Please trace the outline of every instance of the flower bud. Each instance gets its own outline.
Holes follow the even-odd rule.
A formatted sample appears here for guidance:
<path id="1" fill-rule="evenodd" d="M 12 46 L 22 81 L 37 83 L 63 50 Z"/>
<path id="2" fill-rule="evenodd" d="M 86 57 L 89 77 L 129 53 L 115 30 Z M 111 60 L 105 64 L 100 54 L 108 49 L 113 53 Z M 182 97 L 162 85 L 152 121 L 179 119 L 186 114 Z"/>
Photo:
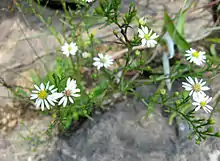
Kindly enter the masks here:
<path id="1" fill-rule="evenodd" d="M 139 56 L 141 54 L 139 50 L 136 50 L 135 53 L 136 56 Z"/>
<path id="2" fill-rule="evenodd" d="M 93 73 L 95 74 L 92 74 L 92 78 L 95 79 L 97 78 L 97 74 Z"/>
<path id="3" fill-rule="evenodd" d="M 196 141 L 197 146 L 198 144 L 199 146 L 201 142 L 198 138 Z"/>
<path id="4" fill-rule="evenodd" d="M 215 124 L 216 122 L 217 121 L 213 118 L 211 118 L 208 120 L 208 124 Z"/>
<path id="5" fill-rule="evenodd" d="M 127 19 L 129 18 L 129 14 L 127 12 L 125 15 L 126 20 Z"/>
<path id="6" fill-rule="evenodd" d="M 166 90 L 164 89 L 160 89 L 160 93 L 161 95 L 165 95 L 166 94 Z"/>
<path id="7" fill-rule="evenodd" d="M 212 133 L 214 132 L 214 128 L 212 126 L 208 128 L 207 131 L 207 132 Z"/>
<path id="8" fill-rule="evenodd" d="M 113 33 L 114 35 L 118 35 L 118 31 L 115 29 L 114 28 Z"/>
<path id="9" fill-rule="evenodd" d="M 220 132 L 216 132 L 215 135 L 216 137 L 220 137 Z"/>
<path id="10" fill-rule="evenodd" d="M 174 94 L 175 96 L 179 96 L 179 92 L 176 91 Z"/>
<path id="11" fill-rule="evenodd" d="M 149 66 L 148 65 L 145 69 L 145 71 L 151 71 L 151 67 Z"/>
<path id="12" fill-rule="evenodd" d="M 146 24 L 146 20 L 148 20 L 144 17 L 143 17 L 139 19 L 139 24 L 143 26 L 147 25 Z"/>

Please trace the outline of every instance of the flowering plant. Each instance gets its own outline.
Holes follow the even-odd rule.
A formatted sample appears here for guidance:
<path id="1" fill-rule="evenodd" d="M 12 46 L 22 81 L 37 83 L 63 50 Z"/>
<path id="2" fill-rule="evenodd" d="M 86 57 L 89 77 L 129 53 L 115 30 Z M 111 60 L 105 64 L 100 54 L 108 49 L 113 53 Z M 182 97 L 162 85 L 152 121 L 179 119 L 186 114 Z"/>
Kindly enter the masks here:
<path id="1" fill-rule="evenodd" d="M 150 26 L 146 18 L 138 16 L 134 3 L 130 4 L 127 13 L 121 14 L 119 10 L 121 4 L 121 0 L 100 0 L 90 16 L 89 12 L 94 4 L 91 0 L 79 2 L 84 8 L 84 13 L 74 12 L 64 6 L 65 18 L 60 20 L 64 25 L 64 30 L 70 30 L 71 34 L 62 34 L 57 32 L 45 21 L 44 21 L 60 44 L 56 57 L 56 66 L 50 71 L 43 78 L 35 80 L 34 89 L 31 91 L 30 98 L 35 106 L 45 112 L 51 113 L 54 118 L 53 127 L 57 125 L 62 130 L 68 129 L 73 121 L 83 117 L 91 118 L 92 113 L 100 107 L 105 108 L 106 100 L 110 99 L 114 101 L 113 97 L 115 93 L 120 93 L 120 96 L 131 94 L 137 97 L 145 104 L 148 111 L 147 115 L 152 112 L 156 103 L 160 104 L 166 107 L 164 111 L 170 114 L 169 123 L 172 124 L 174 118 L 178 118 L 181 120 L 186 120 L 191 130 L 190 137 L 195 136 L 197 144 L 208 136 L 215 136 L 220 137 L 220 133 L 213 130 L 213 126 L 214 121 L 212 115 L 219 101 L 216 96 L 214 101 L 206 92 L 210 89 L 208 81 L 205 81 L 205 73 L 210 72 L 218 74 L 220 66 L 218 55 L 213 56 L 209 51 L 201 51 L 191 48 L 189 43 L 185 40 L 184 35 L 176 26 L 182 26 L 178 24 L 165 12 L 164 17 L 164 29 L 160 34 L 155 32 Z M 94 17 L 100 20 L 107 26 L 114 24 L 116 27 L 112 32 L 116 39 L 107 47 L 100 42 L 91 31 L 89 19 Z M 148 98 L 144 98 L 135 91 L 135 88 L 140 87 L 147 84 L 158 84 L 158 88 L 154 95 Z M 175 91 L 172 94 L 172 82 L 182 81 L 182 91 Z M 207 113 L 212 113 L 208 119 L 200 118 L 195 113 L 202 108 Z M 114 47 L 124 48 L 120 54 L 113 54 Z M 74 22 L 72 18 L 77 15 L 81 17 L 80 22 Z M 160 64 L 155 64 L 154 59 L 157 52 L 157 57 L 161 59 Z M 175 62 L 171 67 L 169 59 L 174 58 Z M 42 20 L 42 17 L 38 12 L 32 11 Z M 179 51 L 174 51 L 174 43 L 177 47 Z M 180 53 L 178 58 L 176 53 Z M 186 82 L 182 80 L 186 78 Z M 133 33 L 130 37 L 130 32 Z"/>

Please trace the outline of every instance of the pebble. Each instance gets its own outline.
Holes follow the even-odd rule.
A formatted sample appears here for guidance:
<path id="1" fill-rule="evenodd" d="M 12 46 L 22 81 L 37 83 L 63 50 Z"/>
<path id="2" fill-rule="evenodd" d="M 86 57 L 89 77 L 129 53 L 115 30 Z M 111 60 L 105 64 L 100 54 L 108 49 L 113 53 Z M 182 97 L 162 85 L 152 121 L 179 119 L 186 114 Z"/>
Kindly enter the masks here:
<path id="1" fill-rule="evenodd" d="M 1 122 L 3 125 L 7 123 L 7 119 L 5 118 L 4 117 L 1 121 Z"/>
<path id="2" fill-rule="evenodd" d="M 15 126 L 17 122 L 17 120 L 12 120 L 12 121 L 8 123 L 8 127 L 11 128 Z"/>
<path id="3" fill-rule="evenodd" d="M 11 118 L 10 114 L 7 114 L 6 118 L 9 119 Z"/>

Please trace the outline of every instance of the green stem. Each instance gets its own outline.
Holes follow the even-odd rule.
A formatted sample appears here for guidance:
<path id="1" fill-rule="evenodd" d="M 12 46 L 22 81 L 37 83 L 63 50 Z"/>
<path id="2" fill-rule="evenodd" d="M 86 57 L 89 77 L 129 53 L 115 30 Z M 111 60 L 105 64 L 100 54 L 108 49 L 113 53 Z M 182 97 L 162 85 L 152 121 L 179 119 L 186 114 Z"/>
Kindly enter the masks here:
<path id="1" fill-rule="evenodd" d="M 128 50 L 128 52 L 126 56 L 126 62 L 124 67 L 122 71 L 122 74 L 120 78 L 119 84 L 121 85 L 122 80 L 124 83 L 124 75 L 127 70 L 127 66 L 129 65 L 130 57 L 132 51 L 132 47 L 129 47 Z M 122 91 L 124 89 L 123 87 Z"/>

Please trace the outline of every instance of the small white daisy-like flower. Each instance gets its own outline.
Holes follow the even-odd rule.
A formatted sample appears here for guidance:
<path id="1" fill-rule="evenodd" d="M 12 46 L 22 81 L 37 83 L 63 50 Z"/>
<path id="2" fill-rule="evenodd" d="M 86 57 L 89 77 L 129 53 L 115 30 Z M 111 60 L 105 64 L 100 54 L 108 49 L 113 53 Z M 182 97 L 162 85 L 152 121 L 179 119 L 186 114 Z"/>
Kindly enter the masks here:
<path id="1" fill-rule="evenodd" d="M 48 110 L 50 109 L 50 106 L 55 106 L 55 103 L 57 98 L 55 94 L 55 93 L 57 90 L 58 89 L 54 89 L 54 85 L 49 86 L 49 82 L 48 81 L 45 88 L 45 86 L 42 82 L 40 85 L 41 86 L 34 85 L 34 86 L 36 90 L 34 90 L 32 91 L 31 98 L 29 99 L 36 100 L 35 103 L 36 107 L 38 108 L 40 107 L 43 112 L 45 107 L 45 105 Z"/>
<path id="2" fill-rule="evenodd" d="M 208 113 L 212 111 L 214 109 L 209 105 L 208 104 L 210 101 L 211 103 L 212 97 L 207 96 L 204 94 L 200 94 L 198 95 L 197 95 L 193 97 L 194 101 L 192 104 L 196 107 L 195 110 L 196 111 L 197 111 L 202 108 L 203 108 L 206 113 Z"/>
<path id="3" fill-rule="evenodd" d="M 151 28 L 150 32 L 147 26 L 140 26 L 142 27 L 138 29 L 139 36 L 142 40 L 141 42 L 143 47 L 144 46 L 146 45 L 148 48 L 152 48 L 156 46 L 157 42 L 158 41 L 154 40 L 160 36 L 155 33 L 154 34 Z"/>
<path id="4" fill-rule="evenodd" d="M 145 17 L 141 17 L 139 20 L 139 24 L 143 26 L 146 25 L 147 21 L 147 18 Z"/>
<path id="5" fill-rule="evenodd" d="M 61 49 L 64 55 L 68 56 L 67 57 L 71 54 L 71 55 L 75 55 L 78 50 L 78 48 L 76 44 L 72 42 L 71 42 L 69 45 L 66 41 L 63 46 L 62 45 Z"/>
<path id="6" fill-rule="evenodd" d="M 77 87 L 76 81 L 70 78 L 68 78 L 65 90 L 61 93 L 60 92 L 58 97 L 60 97 L 61 98 L 58 104 L 59 105 L 63 104 L 63 107 L 66 107 L 68 100 L 72 103 L 74 103 L 73 97 L 74 99 L 74 97 L 78 97 L 81 95 L 77 93 L 80 92 L 80 88 L 79 90 Z"/>
<path id="7" fill-rule="evenodd" d="M 93 65 L 97 67 L 98 70 L 103 67 L 107 68 L 111 65 L 113 64 L 113 58 L 110 56 L 106 54 L 107 55 L 103 55 L 101 52 L 100 54 L 99 52 L 98 57 L 94 57 L 93 59 L 94 61 Z"/>
<path id="8" fill-rule="evenodd" d="M 205 52 L 203 51 L 198 51 L 194 49 L 190 48 L 190 50 L 187 50 L 185 56 L 188 58 L 186 58 L 190 63 L 194 63 L 199 66 L 203 65 L 205 63 L 206 59 Z"/>
<path id="9" fill-rule="evenodd" d="M 95 1 L 93 0 L 86 0 L 86 2 L 90 2 L 88 3 Z"/>
<path id="10" fill-rule="evenodd" d="M 83 52 L 82 55 L 83 58 L 87 58 L 91 57 L 91 54 L 87 52 Z"/>
<path id="11" fill-rule="evenodd" d="M 200 94 L 205 94 L 204 91 L 206 91 L 210 89 L 209 87 L 205 86 L 206 82 L 204 81 L 202 80 L 204 79 L 198 80 L 196 77 L 194 81 L 191 77 L 189 77 L 187 78 L 186 79 L 188 83 L 184 82 L 182 82 L 182 87 L 185 88 L 186 91 L 190 91 L 189 95 L 192 96 L 192 95 L 194 96 Z"/>

